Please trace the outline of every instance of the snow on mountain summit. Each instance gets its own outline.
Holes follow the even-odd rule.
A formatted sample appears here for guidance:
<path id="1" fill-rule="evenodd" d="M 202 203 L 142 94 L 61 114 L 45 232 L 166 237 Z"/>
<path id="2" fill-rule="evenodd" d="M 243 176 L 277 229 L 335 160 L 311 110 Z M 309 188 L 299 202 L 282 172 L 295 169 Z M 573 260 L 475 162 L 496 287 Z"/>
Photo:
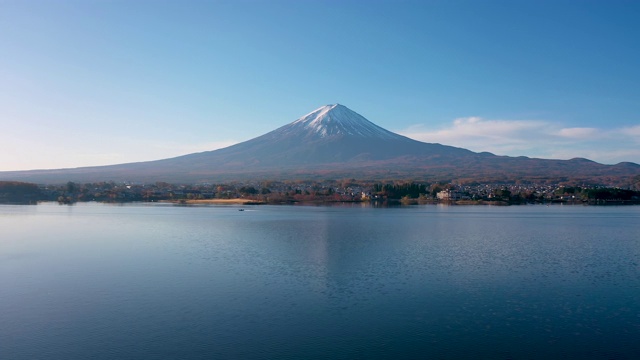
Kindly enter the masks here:
<path id="1" fill-rule="evenodd" d="M 340 104 L 334 104 L 321 107 L 302 117 L 288 125 L 290 131 L 302 131 L 314 134 L 321 137 L 336 136 L 352 136 L 370 138 L 396 139 L 403 137 L 388 131 L 374 124 L 359 114 Z"/>

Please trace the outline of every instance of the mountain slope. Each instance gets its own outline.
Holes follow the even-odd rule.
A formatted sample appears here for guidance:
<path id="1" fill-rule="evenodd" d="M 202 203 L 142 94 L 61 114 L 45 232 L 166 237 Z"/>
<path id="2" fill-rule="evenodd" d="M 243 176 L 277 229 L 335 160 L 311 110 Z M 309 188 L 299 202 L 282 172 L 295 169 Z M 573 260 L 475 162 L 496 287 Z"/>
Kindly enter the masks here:
<path id="1" fill-rule="evenodd" d="M 477 153 L 464 149 L 438 144 L 424 143 L 393 133 L 378 126 L 343 105 L 335 104 L 322 107 L 284 126 L 258 137 L 223 149 L 191 154 L 163 160 L 106 166 L 70 169 L 9 172 L 0 172 L 0 180 L 17 180 L 44 183 L 107 181 L 153 182 L 157 181 L 180 182 L 214 182 L 262 178 L 267 179 L 332 178 L 345 177 L 368 178 L 421 179 L 435 181 L 468 178 L 499 181 L 552 178 L 561 181 L 568 178 L 599 182 L 626 181 L 640 174 L 640 164 L 624 163 L 616 165 L 603 165 L 585 159 L 551 160 L 498 156 L 488 153 Z"/>
<path id="2" fill-rule="evenodd" d="M 296 166 L 326 163 L 389 159 L 405 155 L 420 155 L 447 154 L 472 155 L 472 151 L 446 146 L 419 142 L 383 129 L 342 105 L 337 104 L 324 106 L 287 125 L 251 140 L 222 149 L 204 153 L 188 155 L 175 159 L 180 162 L 185 159 L 196 160 L 208 160 L 215 164 L 235 167 L 242 165 L 263 167 L 268 166 Z"/>

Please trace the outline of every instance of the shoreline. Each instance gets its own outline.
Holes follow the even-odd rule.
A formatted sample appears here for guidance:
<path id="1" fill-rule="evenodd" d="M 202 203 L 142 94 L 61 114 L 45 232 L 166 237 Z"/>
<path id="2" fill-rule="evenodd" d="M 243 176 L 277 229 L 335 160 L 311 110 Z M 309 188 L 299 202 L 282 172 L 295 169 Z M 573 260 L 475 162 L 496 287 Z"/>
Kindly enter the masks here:
<path id="1" fill-rule="evenodd" d="M 162 201 L 174 204 L 203 205 L 261 205 L 266 203 L 261 201 L 249 199 L 235 198 L 231 199 L 195 199 L 171 200 Z"/>
<path id="2" fill-rule="evenodd" d="M 640 200 L 600 200 L 578 201 L 559 201 L 537 202 L 516 202 L 512 203 L 505 201 L 469 200 L 445 201 L 414 199 L 387 199 L 383 201 L 378 200 L 370 201 L 355 200 L 349 201 L 301 200 L 261 201 L 261 200 L 241 198 L 233 198 L 231 199 L 183 199 L 147 201 L 98 201 L 94 200 L 84 201 L 58 201 L 59 204 L 71 204 L 88 202 L 111 203 L 133 203 L 140 202 L 161 203 L 179 205 L 288 205 L 299 204 L 322 205 L 331 205 L 348 203 L 353 204 L 361 203 L 376 206 L 391 206 L 398 205 L 402 206 L 423 205 L 433 205 L 470 206 L 507 206 L 540 205 L 601 206 L 627 206 L 640 205 Z M 0 205 L 35 205 L 46 202 L 56 202 L 53 200 L 48 200 L 44 201 L 12 202 L 0 202 Z"/>

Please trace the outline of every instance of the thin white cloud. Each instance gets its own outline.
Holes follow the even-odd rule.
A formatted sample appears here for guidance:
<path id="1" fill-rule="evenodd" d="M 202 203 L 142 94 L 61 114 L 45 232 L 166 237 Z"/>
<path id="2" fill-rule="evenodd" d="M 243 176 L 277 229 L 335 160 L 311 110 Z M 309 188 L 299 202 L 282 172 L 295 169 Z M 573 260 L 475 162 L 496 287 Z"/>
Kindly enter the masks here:
<path id="1" fill-rule="evenodd" d="M 508 137 L 530 131 L 538 131 L 545 128 L 546 124 L 542 122 L 534 121 L 516 121 L 494 120 L 487 120 L 477 117 L 470 117 L 466 118 L 459 118 L 454 120 L 452 126 L 433 131 L 425 129 L 423 125 L 418 125 L 407 129 L 410 131 L 415 131 L 423 137 L 435 139 L 442 139 L 477 138 L 479 137 L 497 139 Z"/>
<path id="2" fill-rule="evenodd" d="M 537 120 L 520 120 L 486 119 L 479 117 L 467 117 L 454 119 L 449 125 L 437 129 L 429 128 L 425 125 L 414 125 L 397 132 L 411 138 L 425 142 L 438 143 L 465 148 L 478 152 L 486 151 L 501 155 L 562 159 L 581 157 L 604 163 L 615 163 L 623 161 L 640 162 L 640 149 L 636 146 L 640 139 L 640 126 L 611 129 L 601 129 L 589 127 L 566 127 L 552 122 Z"/>
<path id="3" fill-rule="evenodd" d="M 598 136 L 599 134 L 602 135 L 601 131 L 595 128 L 572 127 L 574 128 L 564 128 L 559 131 L 557 135 L 561 137 L 577 139 L 589 139 Z"/>
<path id="4" fill-rule="evenodd" d="M 638 141 L 640 141 L 640 125 L 635 125 L 637 126 L 621 128 L 617 132 L 618 134 L 624 136 L 633 137 Z"/>

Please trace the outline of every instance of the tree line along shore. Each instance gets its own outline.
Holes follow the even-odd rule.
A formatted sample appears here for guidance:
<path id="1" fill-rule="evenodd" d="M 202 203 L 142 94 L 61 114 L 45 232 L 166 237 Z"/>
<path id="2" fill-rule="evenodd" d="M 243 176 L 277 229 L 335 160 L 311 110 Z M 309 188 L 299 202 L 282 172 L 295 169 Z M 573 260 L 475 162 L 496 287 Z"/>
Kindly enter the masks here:
<path id="1" fill-rule="evenodd" d="M 443 202 L 461 204 L 499 204 L 503 205 L 537 203 L 614 204 L 640 204 L 640 178 L 633 188 L 626 189 L 601 185 L 580 185 L 521 183 L 495 183 L 491 184 L 450 182 L 424 183 L 416 181 L 361 181 L 353 179 L 340 180 L 306 181 L 276 181 L 238 182 L 222 184 L 172 184 L 164 182 L 149 184 L 133 184 L 110 182 L 87 183 L 83 184 L 72 182 L 59 185 L 40 185 L 22 182 L 0 181 L 0 203 L 23 204 L 33 204 L 44 201 L 56 201 L 63 204 L 92 201 L 105 202 L 173 202 L 179 204 L 281 204 L 302 202 L 321 203 L 352 202 L 364 202 L 418 204 Z"/>

